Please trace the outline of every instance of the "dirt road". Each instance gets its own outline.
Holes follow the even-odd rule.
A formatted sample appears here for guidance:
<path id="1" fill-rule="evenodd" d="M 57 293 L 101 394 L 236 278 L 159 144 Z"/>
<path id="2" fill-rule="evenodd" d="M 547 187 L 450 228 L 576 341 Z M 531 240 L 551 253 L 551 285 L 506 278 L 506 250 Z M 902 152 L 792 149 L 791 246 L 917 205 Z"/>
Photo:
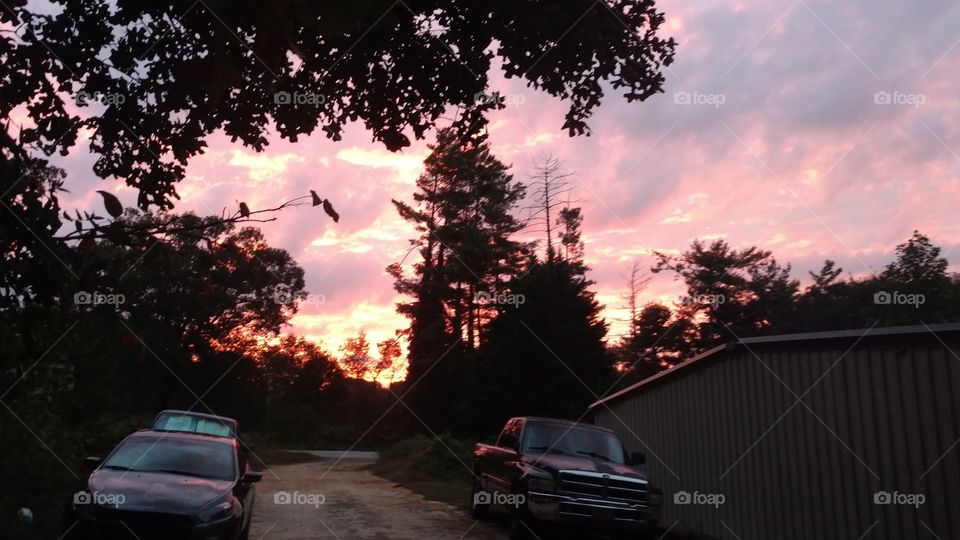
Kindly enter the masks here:
<path id="1" fill-rule="evenodd" d="M 365 459 L 345 459 L 336 464 L 334 459 L 323 459 L 316 462 L 274 466 L 263 472 L 263 479 L 256 489 L 256 500 L 250 539 L 255 540 L 373 539 L 382 540 L 468 539 L 489 540 L 506 538 L 505 532 L 494 525 L 475 521 L 464 511 L 439 502 L 428 501 L 418 495 L 376 475 L 365 469 L 372 461 Z"/>

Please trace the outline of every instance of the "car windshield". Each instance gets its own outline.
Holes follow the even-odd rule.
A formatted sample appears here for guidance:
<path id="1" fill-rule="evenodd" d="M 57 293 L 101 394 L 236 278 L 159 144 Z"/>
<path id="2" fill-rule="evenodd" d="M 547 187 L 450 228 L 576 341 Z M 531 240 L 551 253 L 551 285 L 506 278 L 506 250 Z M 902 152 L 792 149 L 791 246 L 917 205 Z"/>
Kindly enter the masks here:
<path id="1" fill-rule="evenodd" d="M 158 418 L 153 427 L 153 430 L 190 432 L 214 435 L 227 437 L 232 435 L 230 428 L 227 424 L 214 419 L 185 414 L 163 414 Z"/>
<path id="2" fill-rule="evenodd" d="M 197 477 L 224 480 L 233 480 L 236 475 L 234 451 L 230 445 L 221 442 L 157 437 L 133 437 L 126 440 L 103 464 L 103 468 L 147 472 L 165 472 Z"/>
<path id="3" fill-rule="evenodd" d="M 621 464 L 625 462 L 623 449 L 618 439 L 611 433 L 591 429 L 558 425 L 528 423 L 524 433 L 523 451 L 559 454 L 575 456 L 583 456 Z"/>

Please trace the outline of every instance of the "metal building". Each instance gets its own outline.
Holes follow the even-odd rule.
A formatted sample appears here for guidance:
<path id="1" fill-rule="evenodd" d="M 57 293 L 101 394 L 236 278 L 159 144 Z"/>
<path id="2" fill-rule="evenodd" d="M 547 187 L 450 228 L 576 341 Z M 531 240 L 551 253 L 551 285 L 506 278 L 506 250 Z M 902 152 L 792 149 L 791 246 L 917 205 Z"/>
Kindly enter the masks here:
<path id="1" fill-rule="evenodd" d="M 742 339 L 710 350 L 590 405 L 594 422 L 617 432 L 629 451 L 645 451 L 651 482 L 664 490 L 661 527 L 729 540 L 814 539 L 960 539 L 960 355 L 960 323 L 801 334 Z"/>

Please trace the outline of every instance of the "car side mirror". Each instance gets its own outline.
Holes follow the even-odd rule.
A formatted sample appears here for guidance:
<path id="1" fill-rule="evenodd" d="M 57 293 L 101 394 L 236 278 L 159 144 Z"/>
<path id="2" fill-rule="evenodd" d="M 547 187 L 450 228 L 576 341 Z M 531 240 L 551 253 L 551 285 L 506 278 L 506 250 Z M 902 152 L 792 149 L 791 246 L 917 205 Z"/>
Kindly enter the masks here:
<path id="1" fill-rule="evenodd" d="M 256 483 L 261 481 L 262 477 L 262 473 L 258 472 L 248 471 L 241 477 L 241 482 L 246 483 Z"/>
<path id="2" fill-rule="evenodd" d="M 634 452 L 630 454 L 631 465 L 641 465 L 646 463 L 646 457 L 644 453 L 640 452 Z"/>

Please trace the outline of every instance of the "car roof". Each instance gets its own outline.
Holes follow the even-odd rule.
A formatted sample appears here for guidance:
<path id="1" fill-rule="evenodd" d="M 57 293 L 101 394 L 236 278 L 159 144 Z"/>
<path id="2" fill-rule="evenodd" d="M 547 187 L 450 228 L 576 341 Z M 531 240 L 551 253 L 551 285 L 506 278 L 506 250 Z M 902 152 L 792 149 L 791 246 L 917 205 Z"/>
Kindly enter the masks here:
<path id="1" fill-rule="evenodd" d="M 571 426 L 605 432 L 612 432 L 612 430 L 596 425 L 577 422 L 569 420 L 532 416 L 525 416 L 523 417 L 517 417 L 520 419 L 530 423 L 545 424 L 551 424 L 563 426 Z"/>
<path id="2" fill-rule="evenodd" d="M 157 425 L 163 417 L 190 417 L 190 418 L 207 420 L 225 427 L 230 432 L 229 434 L 207 433 L 207 435 L 225 437 L 238 437 L 238 424 L 236 420 L 228 417 L 189 411 L 168 409 L 160 412 L 156 415 L 151 426 L 154 431 L 198 433 L 204 433 L 192 430 L 164 429 L 164 427 Z"/>
<path id="3" fill-rule="evenodd" d="M 191 432 L 167 431 L 146 429 L 142 429 L 131 434 L 128 438 L 171 439 L 185 441 L 198 441 L 219 443 L 234 446 L 237 440 L 230 438 Z"/>
<path id="4" fill-rule="evenodd" d="M 186 415 L 205 418 L 218 421 L 229 424 L 233 426 L 237 426 L 237 421 L 234 419 L 229 417 L 192 411 L 171 409 L 161 410 L 156 416 L 155 420 L 166 414 Z"/>

